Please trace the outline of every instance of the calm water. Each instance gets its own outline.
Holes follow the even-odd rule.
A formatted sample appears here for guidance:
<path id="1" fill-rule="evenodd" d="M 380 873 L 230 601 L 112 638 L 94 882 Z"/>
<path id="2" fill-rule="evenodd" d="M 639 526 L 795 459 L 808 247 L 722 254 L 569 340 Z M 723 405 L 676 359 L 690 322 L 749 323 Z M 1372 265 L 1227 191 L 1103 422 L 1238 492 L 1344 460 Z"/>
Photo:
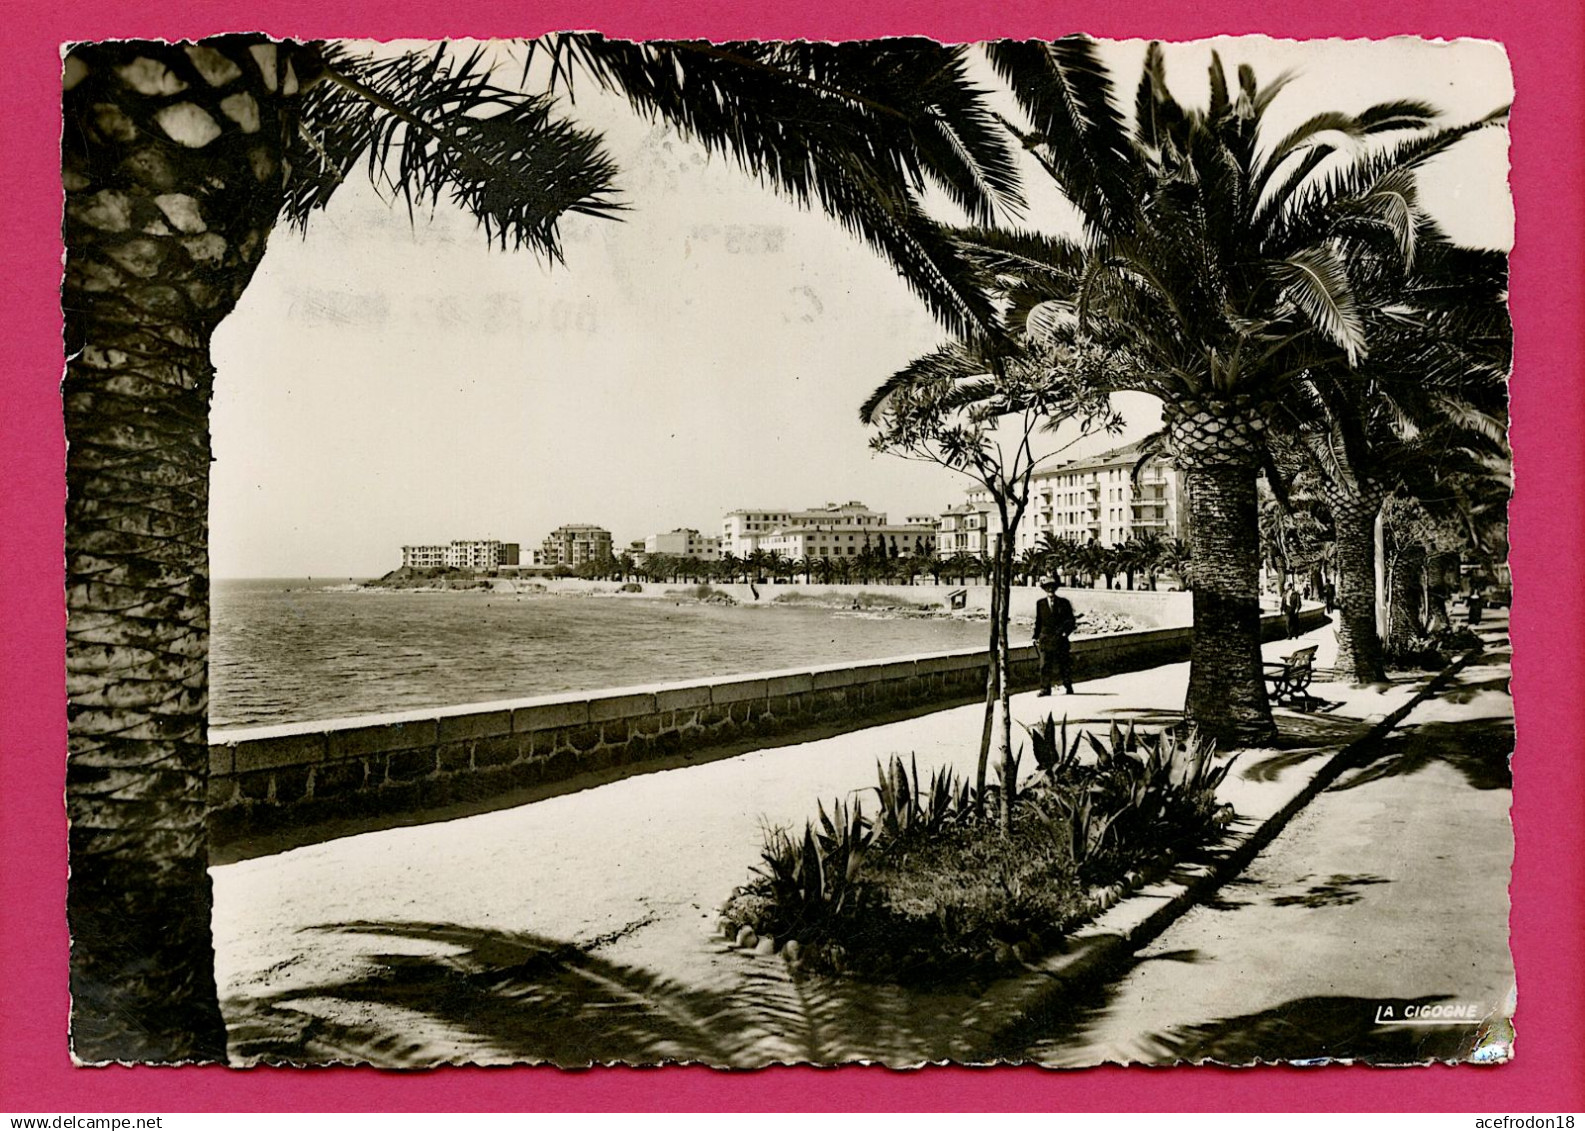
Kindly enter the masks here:
<path id="1" fill-rule="evenodd" d="M 644 599 L 456 592 L 337 591 L 313 580 L 216 581 L 212 597 L 210 725 L 218 728 L 282 723 L 704 677 L 985 645 L 985 623 L 762 605 L 734 607 Z"/>

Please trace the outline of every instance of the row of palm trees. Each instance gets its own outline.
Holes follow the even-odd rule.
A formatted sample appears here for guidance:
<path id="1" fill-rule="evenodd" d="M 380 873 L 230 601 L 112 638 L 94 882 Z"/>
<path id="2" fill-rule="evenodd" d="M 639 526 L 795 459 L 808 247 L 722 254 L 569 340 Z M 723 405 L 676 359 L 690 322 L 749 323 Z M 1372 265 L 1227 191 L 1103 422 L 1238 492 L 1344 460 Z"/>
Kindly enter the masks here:
<path id="1" fill-rule="evenodd" d="M 1320 474 L 1338 545 L 1344 664 L 1367 678 L 1373 672 L 1369 531 L 1388 491 L 1492 500 L 1489 480 L 1500 436 L 1508 336 L 1503 255 L 1454 247 L 1417 202 L 1415 170 L 1500 115 L 1445 128 L 1428 104 L 1400 100 L 1353 114 L 1325 110 L 1280 137 L 1262 125 L 1282 85 L 1212 63 L 1206 108 L 1182 107 L 1167 89 L 1162 52 L 1151 48 L 1129 118 L 1091 41 L 994 43 L 985 50 L 1023 119 L 1010 123 L 970 78 L 968 50 L 907 38 L 863 43 L 619 43 L 580 33 L 532 44 L 519 74 L 481 52 L 460 60 L 440 48 L 387 58 L 334 43 L 228 36 L 193 44 L 123 41 L 75 45 L 64 59 L 66 559 L 73 1048 L 83 1060 L 223 1060 L 226 1035 L 215 998 L 207 865 L 208 493 L 212 334 L 245 292 L 280 221 L 304 228 L 359 167 L 410 203 L 448 202 L 475 215 L 487 240 L 560 260 L 560 216 L 617 217 L 616 168 L 600 137 L 563 119 L 561 96 L 580 74 L 800 203 L 819 207 L 889 260 L 949 333 L 976 349 L 994 377 L 1006 355 L 1082 339 L 1116 362 L 1084 377 L 1108 391 L 1144 390 L 1164 403 L 1164 443 L 1187 474 L 1194 556 L 1195 639 L 1186 713 L 1226 743 L 1266 741 L 1274 732 L 1259 665 L 1257 474 L 1278 486 L 1277 453 L 1295 452 Z M 1061 240 L 1008 227 L 1025 209 L 1016 149 L 1029 151 L 1084 220 L 1081 237 Z M 973 225 L 949 229 L 924 211 L 930 189 Z M 1012 540 L 1003 539 L 998 576 L 1012 574 Z M 1444 454 L 1417 467 L 1399 449 Z"/>
<path id="2" fill-rule="evenodd" d="M 946 386 L 991 412 L 1009 410 L 998 374 L 1045 355 L 1065 379 L 1105 392 L 1148 392 L 1163 403 L 1163 429 L 1149 443 L 1185 473 L 1194 556 L 1194 640 L 1185 715 L 1226 746 L 1267 743 L 1276 733 L 1261 672 L 1258 483 L 1263 478 L 1282 507 L 1298 470 L 1308 471 L 1325 504 L 1337 553 L 1339 670 L 1347 678 L 1376 681 L 1384 675 L 1375 617 L 1375 532 L 1384 499 L 1395 493 L 1448 500 L 1451 478 L 1505 481 L 1506 382 L 1511 350 L 1504 253 L 1456 246 L 1419 204 L 1416 171 L 1465 137 L 1506 122 L 1505 107 L 1477 121 L 1446 126 L 1428 103 L 1403 99 L 1352 113 L 1324 110 L 1279 136 L 1264 123 L 1288 76 L 1262 85 L 1247 65 L 1232 80 L 1213 52 L 1205 106 L 1184 106 L 1169 90 L 1160 45 L 1150 46 L 1128 120 L 1091 42 L 989 44 L 990 59 L 1024 113 L 1020 138 L 1083 218 L 1084 233 L 1071 239 L 993 227 L 964 227 L 953 234 L 965 256 L 980 265 L 982 287 L 1008 311 L 1006 335 L 962 339 L 955 363 L 905 367 L 871 396 L 860 413 L 867 420 L 919 401 L 921 384 Z M 1103 348 L 1108 361 L 1064 372 L 1074 341 Z"/>
<path id="3" fill-rule="evenodd" d="M 1177 588 L 1186 589 L 1192 586 L 1190 573 L 1191 553 L 1189 543 L 1181 538 L 1170 538 L 1153 531 L 1146 531 L 1116 545 L 1103 544 L 1097 540 L 1081 541 L 1059 538 L 1047 533 L 1042 534 L 1038 545 L 1024 551 L 1016 562 L 1016 574 L 1028 585 L 1043 577 L 1055 577 L 1061 583 L 1090 587 L 1100 583 L 1106 588 L 1157 589 L 1163 573 L 1169 576 Z"/>
<path id="4" fill-rule="evenodd" d="M 924 552 L 895 555 L 863 547 L 853 556 L 790 557 L 775 550 L 756 550 L 742 557 L 729 553 L 718 559 L 659 553 L 636 555 L 628 553 L 591 560 L 568 572 L 572 575 L 593 580 L 682 583 L 791 582 L 801 578 L 804 584 L 901 584 L 987 583 L 992 569 L 991 553 L 959 551 L 945 556 Z M 1028 548 L 1017 557 L 1015 576 L 1026 586 L 1050 576 L 1069 586 L 1154 589 L 1164 573 L 1180 588 L 1188 588 L 1190 551 L 1186 541 L 1148 532 L 1117 545 L 1067 540 L 1044 533 L 1038 546 Z"/>

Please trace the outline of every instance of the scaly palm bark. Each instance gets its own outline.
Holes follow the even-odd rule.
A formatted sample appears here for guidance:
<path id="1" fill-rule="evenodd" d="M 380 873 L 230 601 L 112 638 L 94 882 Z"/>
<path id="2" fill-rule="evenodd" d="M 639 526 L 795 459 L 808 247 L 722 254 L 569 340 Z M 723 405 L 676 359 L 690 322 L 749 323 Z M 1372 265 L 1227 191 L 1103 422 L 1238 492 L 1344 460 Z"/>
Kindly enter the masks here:
<path id="1" fill-rule="evenodd" d="M 1167 417 L 1167 447 L 1175 464 L 1186 472 L 1191 527 L 1195 532 L 1194 629 L 1186 712 L 1202 730 L 1225 748 L 1269 742 L 1276 734 L 1262 670 L 1259 592 L 1259 537 L 1256 477 L 1264 423 L 1247 402 L 1185 402 L 1173 406 Z"/>
<path id="2" fill-rule="evenodd" d="M 1375 524 L 1385 493 L 1379 481 L 1369 477 L 1346 480 L 1329 477 L 1322 480 L 1322 491 L 1332 514 L 1336 541 L 1337 602 L 1337 657 L 1334 665 L 1337 676 L 1354 683 L 1377 682 L 1385 678 L 1382 644 L 1376 620 L 1376 575 L 1377 563 Z"/>
<path id="3" fill-rule="evenodd" d="M 72 874 L 67 898 L 71 932 L 72 1045 L 79 1061 L 222 1060 L 226 1044 L 213 981 L 206 840 L 209 407 L 213 384 L 209 339 L 253 276 L 282 203 L 286 141 L 298 129 L 297 45 L 230 39 L 191 47 L 116 42 L 77 48 L 66 59 L 63 158 L 67 367 L 62 391 L 67 437 L 66 561 L 69 723 L 67 790 Z"/>

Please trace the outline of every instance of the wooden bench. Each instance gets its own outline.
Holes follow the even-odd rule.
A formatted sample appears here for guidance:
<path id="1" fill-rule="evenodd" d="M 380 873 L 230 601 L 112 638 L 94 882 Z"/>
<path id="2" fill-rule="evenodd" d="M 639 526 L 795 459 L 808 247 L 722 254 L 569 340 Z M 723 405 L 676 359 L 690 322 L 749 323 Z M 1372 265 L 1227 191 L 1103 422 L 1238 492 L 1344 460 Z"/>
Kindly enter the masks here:
<path id="1" fill-rule="evenodd" d="M 1290 704 L 1298 701 L 1301 710 L 1308 710 L 1311 700 L 1307 690 L 1314 676 L 1314 660 L 1317 650 L 1317 646 L 1309 646 L 1284 657 L 1281 662 L 1263 662 L 1264 677 L 1267 682 L 1272 684 L 1271 695 L 1276 702 Z"/>

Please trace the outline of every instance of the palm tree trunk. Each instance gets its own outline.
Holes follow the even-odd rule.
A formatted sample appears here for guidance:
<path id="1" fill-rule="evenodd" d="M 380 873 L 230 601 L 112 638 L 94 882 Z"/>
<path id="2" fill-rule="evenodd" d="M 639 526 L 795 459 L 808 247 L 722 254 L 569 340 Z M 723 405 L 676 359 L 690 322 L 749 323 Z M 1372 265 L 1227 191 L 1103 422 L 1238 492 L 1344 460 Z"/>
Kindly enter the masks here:
<path id="1" fill-rule="evenodd" d="M 1380 493 L 1367 485 L 1355 493 L 1329 481 L 1324 488 L 1333 517 L 1337 551 L 1337 656 L 1335 668 L 1338 677 L 1354 683 L 1379 682 L 1385 678 L 1382 644 L 1377 624 L 1377 607 L 1375 518 L 1380 506 Z"/>
<path id="2" fill-rule="evenodd" d="M 1423 550 L 1417 547 L 1408 547 L 1389 563 L 1386 571 L 1388 608 L 1386 649 L 1388 653 L 1408 651 L 1413 645 L 1413 639 L 1421 634 L 1428 619 L 1422 615 L 1426 594 L 1423 578 L 1426 560 Z"/>
<path id="3" fill-rule="evenodd" d="M 68 444 L 66 522 L 68 753 L 72 1038 L 75 1056 L 88 1062 L 222 1060 L 227 1046 L 214 982 L 207 831 L 208 475 L 211 334 L 250 280 L 281 206 L 283 138 L 295 125 L 295 108 L 281 96 L 290 48 L 228 39 L 188 48 L 132 41 L 79 47 L 66 59 L 63 158 L 67 370 L 62 390 Z"/>
<path id="4" fill-rule="evenodd" d="M 990 635 L 987 670 L 985 707 L 976 772 L 976 815 L 983 817 L 989 757 L 993 734 L 995 714 L 1000 693 L 998 651 L 1001 639 L 1000 590 L 993 582 L 990 600 Z"/>
<path id="5" fill-rule="evenodd" d="M 1225 748 L 1269 742 L 1276 736 L 1262 670 L 1258 571 L 1257 494 L 1253 469 L 1239 464 L 1223 464 L 1189 470 L 1187 477 L 1195 552 L 1195 583 L 1192 596 L 1194 630 L 1185 714 L 1190 722 Z"/>
<path id="6" fill-rule="evenodd" d="M 1169 442 L 1186 479 L 1194 554 L 1193 616 L 1194 626 L 1185 716 L 1194 726 L 1226 748 L 1267 743 L 1277 736 L 1262 669 L 1259 593 L 1260 550 L 1256 478 L 1260 423 L 1245 406 L 1219 405 L 1207 408 L 1186 404 L 1170 407 Z"/>
<path id="7" fill-rule="evenodd" d="M 995 663 L 997 671 L 999 750 L 1002 762 L 1004 787 L 1000 801 L 1003 834 L 1011 833 L 1014 793 L 1017 784 L 1012 749 L 1010 698 L 1009 622 L 1010 618 L 1010 593 L 1013 560 L 1012 549 L 1012 533 L 1004 521 L 1002 541 L 997 550 L 993 571 L 997 608 L 997 619 Z"/>

